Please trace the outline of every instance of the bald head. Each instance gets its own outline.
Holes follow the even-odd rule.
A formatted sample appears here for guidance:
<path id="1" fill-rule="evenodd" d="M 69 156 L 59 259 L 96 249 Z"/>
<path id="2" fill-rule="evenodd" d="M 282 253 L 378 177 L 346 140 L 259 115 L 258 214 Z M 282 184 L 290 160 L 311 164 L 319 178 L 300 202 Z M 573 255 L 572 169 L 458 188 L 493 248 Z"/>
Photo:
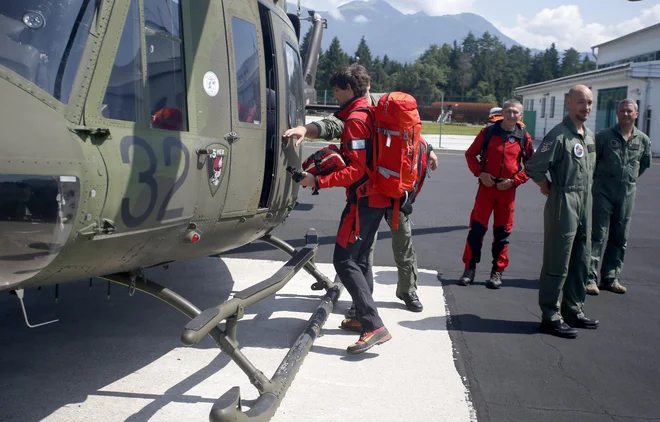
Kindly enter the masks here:
<path id="1" fill-rule="evenodd" d="M 584 85 L 575 85 L 570 89 L 566 100 L 566 104 L 569 112 L 569 117 L 575 122 L 585 122 L 588 118 L 591 111 L 593 100 L 593 95 L 590 89 Z"/>
<path id="2" fill-rule="evenodd" d="M 587 86 L 583 85 L 575 85 L 569 89 L 568 96 L 571 97 L 575 97 L 579 95 L 584 94 L 592 95 L 591 91 Z"/>

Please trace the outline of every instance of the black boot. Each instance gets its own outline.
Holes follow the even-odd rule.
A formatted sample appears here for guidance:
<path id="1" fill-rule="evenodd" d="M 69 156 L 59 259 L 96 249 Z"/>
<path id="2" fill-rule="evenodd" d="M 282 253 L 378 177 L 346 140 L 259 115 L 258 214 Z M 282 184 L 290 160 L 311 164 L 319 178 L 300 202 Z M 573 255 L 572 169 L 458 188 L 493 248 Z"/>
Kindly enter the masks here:
<path id="1" fill-rule="evenodd" d="M 401 293 L 397 292 L 396 294 L 397 298 L 404 301 L 406 305 L 407 309 L 413 312 L 420 312 L 423 310 L 423 306 L 420 301 L 416 293 L 417 292 L 405 293 Z"/>
<path id="2" fill-rule="evenodd" d="M 582 314 L 582 315 L 575 317 L 565 318 L 565 322 L 571 326 L 575 328 L 590 329 L 597 329 L 599 325 L 599 321 L 597 320 L 588 318 Z"/>
<path id="3" fill-rule="evenodd" d="M 466 268 L 463 274 L 459 280 L 458 283 L 460 285 L 467 286 L 473 283 L 475 275 L 475 271 L 474 269 Z"/>
<path id="4" fill-rule="evenodd" d="M 540 327 L 540 331 L 543 333 L 553 335 L 559 337 L 572 339 L 577 337 L 578 331 L 562 321 L 542 321 Z"/>

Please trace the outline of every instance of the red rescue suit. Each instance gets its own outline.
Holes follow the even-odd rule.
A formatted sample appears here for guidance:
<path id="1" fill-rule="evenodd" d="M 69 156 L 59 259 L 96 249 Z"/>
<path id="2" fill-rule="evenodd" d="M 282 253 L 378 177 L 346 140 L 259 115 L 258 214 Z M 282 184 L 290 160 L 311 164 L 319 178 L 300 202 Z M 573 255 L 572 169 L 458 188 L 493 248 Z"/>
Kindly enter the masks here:
<path id="1" fill-rule="evenodd" d="M 511 233 L 514 221 L 515 193 L 517 187 L 526 182 L 529 178 L 523 170 L 524 161 L 533 155 L 534 151 L 531 136 L 517 123 L 515 130 L 503 138 L 501 127 L 501 122 L 496 122 L 491 129 L 493 132 L 480 160 L 477 158 L 481 155 L 487 128 L 483 128 L 465 154 L 469 170 L 478 178 L 482 172 L 488 173 L 495 178 L 495 183 L 509 179 L 513 180 L 512 188 L 502 191 L 495 186 L 487 187 L 480 182 L 470 220 L 470 227 L 463 256 L 464 267 L 474 269 L 481 258 L 481 250 L 491 213 L 494 213 L 492 254 L 493 258 L 492 271 L 503 272 L 509 262 L 507 254 L 508 248 L 508 238 Z M 527 150 L 523 153 L 521 145 Z"/>

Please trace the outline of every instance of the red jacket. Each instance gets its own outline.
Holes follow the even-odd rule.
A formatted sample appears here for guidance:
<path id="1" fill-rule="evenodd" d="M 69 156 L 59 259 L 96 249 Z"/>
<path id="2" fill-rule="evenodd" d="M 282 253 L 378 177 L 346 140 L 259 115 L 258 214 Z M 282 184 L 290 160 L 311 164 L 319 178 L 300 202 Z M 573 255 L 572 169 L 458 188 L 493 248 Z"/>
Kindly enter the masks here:
<path id="1" fill-rule="evenodd" d="M 468 166 L 471 172 L 477 177 L 483 172 L 487 172 L 497 179 L 513 179 L 513 187 L 516 187 L 526 182 L 529 178 L 523 170 L 524 161 L 532 156 L 534 152 L 533 143 L 530 135 L 518 125 L 512 134 L 505 141 L 501 136 L 500 131 L 501 127 L 499 122 L 497 122 L 487 148 L 480 162 L 477 158 L 480 154 L 486 131 L 487 128 L 483 128 L 465 153 Z M 521 152 L 521 140 L 524 135 L 525 139 L 524 143 L 526 150 L 525 158 Z"/>
<path id="2" fill-rule="evenodd" d="M 340 151 L 348 162 L 347 166 L 343 169 L 324 176 L 317 176 L 317 188 L 346 187 L 347 191 L 347 202 L 353 203 L 362 198 L 368 199 L 368 206 L 376 208 L 385 208 L 392 205 L 392 200 L 386 196 L 366 188 L 369 182 L 367 167 L 373 164 L 372 128 L 374 127 L 370 113 L 365 110 L 354 111 L 358 108 L 368 108 L 369 104 L 364 97 L 359 97 L 344 105 L 335 115 L 346 123 L 341 136 L 341 144 Z"/>

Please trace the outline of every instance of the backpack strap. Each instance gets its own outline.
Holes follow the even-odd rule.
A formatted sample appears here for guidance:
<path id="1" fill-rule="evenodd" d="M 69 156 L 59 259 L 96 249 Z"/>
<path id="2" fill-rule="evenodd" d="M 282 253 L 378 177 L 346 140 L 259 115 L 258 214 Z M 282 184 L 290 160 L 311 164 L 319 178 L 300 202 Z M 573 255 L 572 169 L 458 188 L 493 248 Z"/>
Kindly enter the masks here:
<path id="1" fill-rule="evenodd" d="M 485 154 L 487 150 L 490 140 L 496 129 L 496 125 L 498 125 L 498 122 L 486 127 L 484 138 L 481 147 L 479 157 L 480 155 L 480 160 L 482 171 L 485 166 Z"/>

